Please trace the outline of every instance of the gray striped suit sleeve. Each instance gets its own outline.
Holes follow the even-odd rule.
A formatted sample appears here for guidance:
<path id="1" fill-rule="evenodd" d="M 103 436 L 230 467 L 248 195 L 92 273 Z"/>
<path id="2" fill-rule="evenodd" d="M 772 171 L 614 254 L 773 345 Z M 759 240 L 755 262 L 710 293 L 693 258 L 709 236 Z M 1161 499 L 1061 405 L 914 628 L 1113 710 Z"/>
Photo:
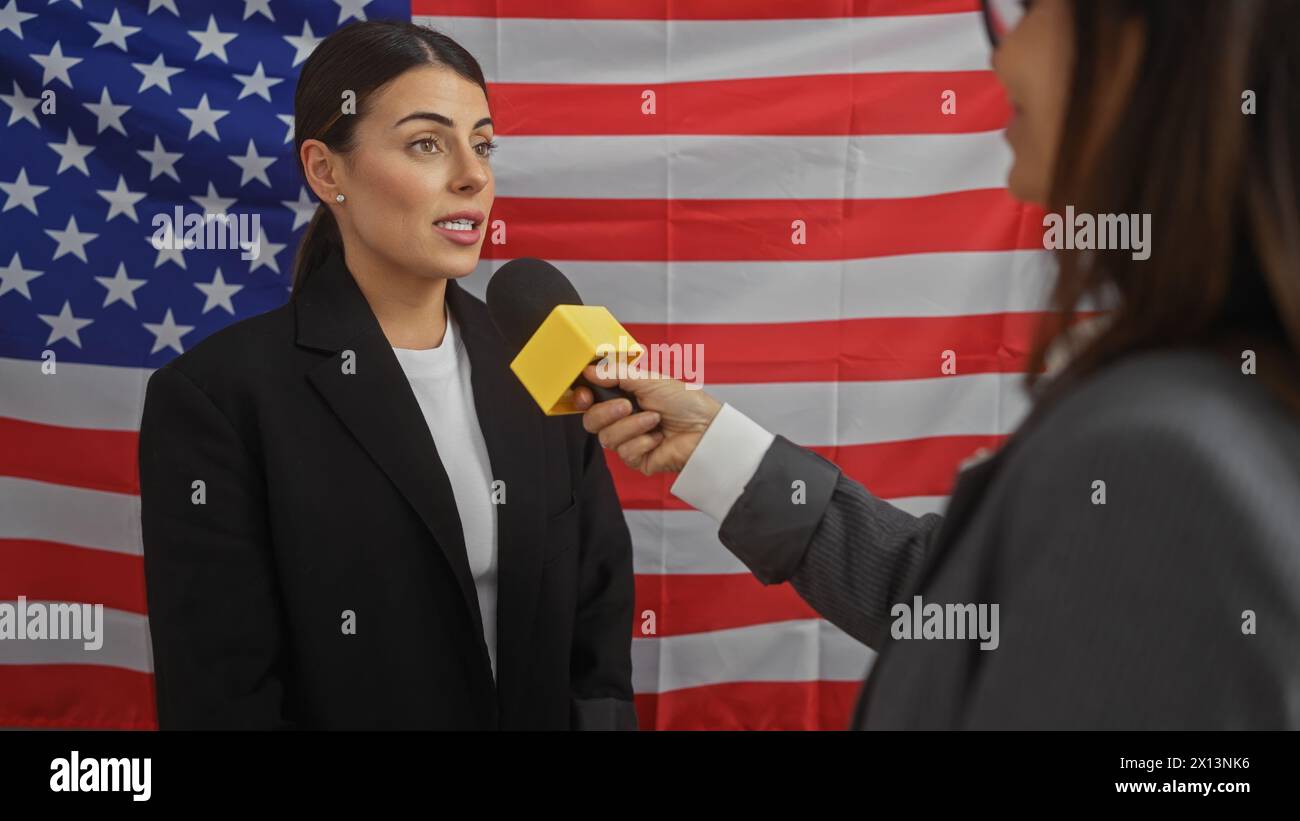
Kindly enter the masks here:
<path id="1" fill-rule="evenodd" d="M 822 616 L 861 642 L 877 649 L 888 635 L 891 607 L 911 590 L 943 520 L 937 513 L 916 517 L 870 494 L 862 485 L 845 477 L 832 463 L 778 435 L 742 494 L 721 524 L 719 538 L 765 585 L 790 581 L 798 593 Z"/>

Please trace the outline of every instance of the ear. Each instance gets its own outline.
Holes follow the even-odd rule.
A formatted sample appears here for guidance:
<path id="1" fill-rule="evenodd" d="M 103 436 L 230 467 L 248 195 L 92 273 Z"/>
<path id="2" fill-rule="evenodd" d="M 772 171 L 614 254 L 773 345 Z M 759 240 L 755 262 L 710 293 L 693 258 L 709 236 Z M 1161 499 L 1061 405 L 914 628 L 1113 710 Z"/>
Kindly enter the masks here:
<path id="1" fill-rule="evenodd" d="M 300 148 L 300 159 L 308 185 L 322 202 L 332 202 L 341 189 L 343 169 L 340 155 L 335 153 L 324 143 L 315 139 L 307 139 Z"/>

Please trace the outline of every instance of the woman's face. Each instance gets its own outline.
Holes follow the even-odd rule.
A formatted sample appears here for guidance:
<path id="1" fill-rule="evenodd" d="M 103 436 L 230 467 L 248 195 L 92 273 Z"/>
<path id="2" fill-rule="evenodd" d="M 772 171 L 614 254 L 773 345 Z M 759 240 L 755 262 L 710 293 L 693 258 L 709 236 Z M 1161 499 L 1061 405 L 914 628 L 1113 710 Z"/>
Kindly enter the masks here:
<path id="1" fill-rule="evenodd" d="M 481 88 L 448 68 L 430 65 L 406 71 L 373 95 L 356 127 L 353 148 L 347 155 L 329 154 L 333 189 L 316 192 L 335 213 L 350 258 L 368 258 L 386 270 L 428 277 L 461 277 L 472 273 L 478 261 L 494 199 L 494 179 L 489 159 L 493 132 L 486 96 Z M 346 195 L 343 203 L 334 202 L 334 191 Z"/>
<path id="2" fill-rule="evenodd" d="M 1008 186 L 1013 196 L 1023 201 L 1046 204 L 1053 176 L 1071 82 L 1074 62 L 1073 21 L 1069 0 L 1035 0 L 1027 3 L 1025 16 L 1003 39 L 993 55 L 993 67 L 1013 109 L 1013 118 L 1005 133 L 1015 160 L 1009 173 Z"/>
<path id="3" fill-rule="evenodd" d="M 1073 3 L 1091 0 L 1023 0 L 1024 16 L 1002 39 L 993 56 L 992 65 L 1014 111 L 1005 135 L 1015 155 L 1007 184 L 1012 194 L 1020 200 L 1043 205 L 1048 205 L 1076 64 Z M 1105 69 L 1099 72 L 1090 105 L 1082 157 L 1088 165 L 1118 123 L 1139 72 L 1144 48 L 1144 25 L 1136 18 L 1121 21 L 1105 38 L 1103 55 L 1094 56 Z"/>

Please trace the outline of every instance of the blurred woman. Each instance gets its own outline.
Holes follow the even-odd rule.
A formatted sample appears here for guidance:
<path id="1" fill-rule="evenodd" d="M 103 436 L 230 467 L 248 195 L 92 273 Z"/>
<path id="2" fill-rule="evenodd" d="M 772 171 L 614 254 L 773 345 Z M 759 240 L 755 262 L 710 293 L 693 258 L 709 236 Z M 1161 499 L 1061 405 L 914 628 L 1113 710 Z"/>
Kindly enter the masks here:
<path id="1" fill-rule="evenodd" d="M 959 473 L 945 515 L 913 516 L 877 497 L 822 458 L 762 429 L 735 409 L 670 379 L 625 379 L 644 411 L 630 415 L 627 400 L 604 401 L 587 410 L 584 424 L 629 465 L 646 473 L 681 471 L 672 492 L 721 521 L 720 538 L 765 584 L 788 581 L 824 617 L 880 652 L 853 723 L 868 728 L 1300 728 L 1300 136 L 1300 7 L 1287 0 L 985 0 L 985 15 L 995 48 L 993 66 L 1015 113 L 1006 135 L 1015 157 L 1008 184 L 1014 195 L 1061 213 L 1150 218 L 1149 258 L 1129 247 L 1061 250 L 1053 306 L 1030 362 L 1034 410 L 997 454 Z M 1086 297 L 1110 310 L 1084 333 L 1074 318 Z M 1066 364 L 1041 379 L 1050 354 L 1060 352 Z"/>

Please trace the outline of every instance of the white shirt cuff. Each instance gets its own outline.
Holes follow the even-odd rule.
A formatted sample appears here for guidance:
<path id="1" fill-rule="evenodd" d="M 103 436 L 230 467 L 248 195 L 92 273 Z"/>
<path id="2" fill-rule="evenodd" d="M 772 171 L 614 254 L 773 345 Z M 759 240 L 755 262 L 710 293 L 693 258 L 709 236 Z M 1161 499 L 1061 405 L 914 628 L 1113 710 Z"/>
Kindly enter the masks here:
<path id="1" fill-rule="evenodd" d="M 721 523 L 752 477 L 776 437 L 729 404 L 724 404 L 706 430 L 699 443 L 670 489 L 675 496 Z"/>

